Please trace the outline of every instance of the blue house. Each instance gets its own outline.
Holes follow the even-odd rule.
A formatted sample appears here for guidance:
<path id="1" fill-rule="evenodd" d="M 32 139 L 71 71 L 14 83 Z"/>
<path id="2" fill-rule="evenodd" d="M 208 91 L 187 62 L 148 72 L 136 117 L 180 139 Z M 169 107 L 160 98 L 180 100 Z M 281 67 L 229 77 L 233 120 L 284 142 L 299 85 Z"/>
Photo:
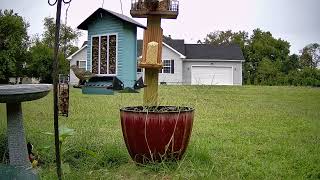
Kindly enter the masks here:
<path id="1" fill-rule="evenodd" d="M 125 87 L 133 87 L 136 80 L 137 74 L 137 27 L 146 28 L 145 26 L 130 18 L 121 14 L 101 8 L 99 8 L 77 27 L 79 28 L 77 29 L 88 30 L 87 50 L 86 69 L 99 76 L 115 76 L 122 81 Z"/>

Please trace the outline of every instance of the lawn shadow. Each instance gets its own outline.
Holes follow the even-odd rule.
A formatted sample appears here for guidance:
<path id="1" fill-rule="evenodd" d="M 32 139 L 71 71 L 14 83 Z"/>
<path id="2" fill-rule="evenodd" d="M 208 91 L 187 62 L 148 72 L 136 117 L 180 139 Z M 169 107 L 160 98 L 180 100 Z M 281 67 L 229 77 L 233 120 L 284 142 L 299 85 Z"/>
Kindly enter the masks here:
<path id="1" fill-rule="evenodd" d="M 117 145 L 108 145 L 107 147 L 100 156 L 97 164 L 102 167 L 117 168 L 124 164 L 127 164 L 129 160 L 129 157 L 126 151 L 121 147 Z"/>
<path id="2" fill-rule="evenodd" d="M 9 162 L 9 155 L 8 150 L 7 137 L 5 133 L 1 133 L 3 134 L 0 134 L 0 159 L 1 157 L 0 163 L 4 164 L 8 164 Z"/>
<path id="3" fill-rule="evenodd" d="M 97 170 L 97 169 L 108 168 L 117 168 L 123 165 L 128 163 L 129 159 L 129 156 L 128 156 L 126 151 L 121 147 L 117 145 L 111 145 L 110 144 L 100 147 L 95 147 L 91 145 L 84 147 L 74 147 L 67 152 L 64 157 L 65 161 L 75 168 L 81 168 L 84 166 Z"/>

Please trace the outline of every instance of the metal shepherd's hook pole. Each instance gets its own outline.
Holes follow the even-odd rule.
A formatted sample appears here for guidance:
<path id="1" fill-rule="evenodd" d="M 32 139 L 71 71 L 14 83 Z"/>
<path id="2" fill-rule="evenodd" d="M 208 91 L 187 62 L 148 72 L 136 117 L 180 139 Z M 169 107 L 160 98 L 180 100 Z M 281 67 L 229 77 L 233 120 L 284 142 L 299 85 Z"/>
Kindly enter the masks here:
<path id="1" fill-rule="evenodd" d="M 53 67 L 53 71 L 52 75 L 53 79 L 54 109 L 54 127 L 55 141 L 56 161 L 58 179 L 61 180 L 62 178 L 61 160 L 60 151 L 59 136 L 59 132 L 58 103 L 58 55 L 59 47 L 60 27 L 61 7 L 63 1 L 66 5 L 67 4 L 71 2 L 71 0 L 67 1 L 63 0 L 57 0 L 53 3 L 52 3 L 48 0 L 48 5 L 53 6 L 57 4 L 56 18 L 55 39 L 54 54 Z"/>

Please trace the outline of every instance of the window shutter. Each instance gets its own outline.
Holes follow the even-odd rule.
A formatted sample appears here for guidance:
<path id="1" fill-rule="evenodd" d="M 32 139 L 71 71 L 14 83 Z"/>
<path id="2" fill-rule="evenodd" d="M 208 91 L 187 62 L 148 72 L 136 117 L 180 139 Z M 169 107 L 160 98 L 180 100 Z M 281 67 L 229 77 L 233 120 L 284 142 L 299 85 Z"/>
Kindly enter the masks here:
<path id="1" fill-rule="evenodd" d="M 76 66 L 79 67 L 79 61 L 76 61 Z"/>
<path id="2" fill-rule="evenodd" d="M 171 60 L 171 74 L 174 74 L 174 60 Z"/>

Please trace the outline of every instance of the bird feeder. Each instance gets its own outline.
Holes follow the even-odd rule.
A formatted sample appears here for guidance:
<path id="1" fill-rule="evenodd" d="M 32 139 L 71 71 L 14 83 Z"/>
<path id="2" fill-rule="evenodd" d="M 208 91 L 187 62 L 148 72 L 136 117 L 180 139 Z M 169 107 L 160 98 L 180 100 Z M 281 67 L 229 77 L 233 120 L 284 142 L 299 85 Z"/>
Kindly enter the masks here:
<path id="1" fill-rule="evenodd" d="M 140 61 L 139 65 L 141 68 L 145 68 L 145 78 L 146 86 L 144 93 L 144 105 L 152 106 L 156 106 L 158 103 L 158 76 L 159 71 L 162 67 L 162 43 L 163 31 L 161 27 L 161 19 L 176 19 L 179 13 L 179 2 L 176 0 L 132 0 L 132 5 L 130 13 L 131 13 L 132 17 L 143 18 L 147 18 L 147 28 L 144 32 L 142 58 Z"/>
<path id="2" fill-rule="evenodd" d="M 59 111 L 59 115 L 63 116 L 68 117 L 69 107 L 69 75 L 64 75 L 60 74 L 59 76 L 58 91 L 58 96 L 59 96 L 58 100 L 59 106 L 58 105 Z"/>
<path id="3" fill-rule="evenodd" d="M 162 18 L 167 19 L 176 19 L 178 15 L 179 11 L 179 1 L 175 0 L 132 0 L 132 4 L 130 13 L 132 17 L 143 18 L 147 18 L 154 15 L 160 15 Z"/>

